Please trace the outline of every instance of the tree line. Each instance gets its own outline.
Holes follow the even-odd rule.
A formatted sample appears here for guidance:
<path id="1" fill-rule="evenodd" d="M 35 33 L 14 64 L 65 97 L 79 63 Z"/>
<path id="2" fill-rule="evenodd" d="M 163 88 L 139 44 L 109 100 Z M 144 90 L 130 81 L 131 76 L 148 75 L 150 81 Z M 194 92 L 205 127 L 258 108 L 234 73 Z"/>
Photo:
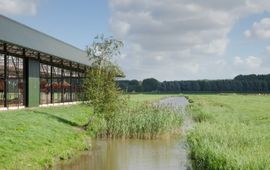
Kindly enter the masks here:
<path id="1" fill-rule="evenodd" d="M 234 79 L 218 80 L 201 80 L 179 81 L 166 81 L 160 82 L 153 78 L 147 78 L 142 81 L 134 80 L 118 80 L 117 82 L 119 87 L 123 90 L 129 92 L 153 92 L 176 93 L 219 93 L 226 92 L 249 93 L 270 93 L 270 74 L 266 75 L 258 75 L 252 74 L 250 75 L 238 75 Z"/>

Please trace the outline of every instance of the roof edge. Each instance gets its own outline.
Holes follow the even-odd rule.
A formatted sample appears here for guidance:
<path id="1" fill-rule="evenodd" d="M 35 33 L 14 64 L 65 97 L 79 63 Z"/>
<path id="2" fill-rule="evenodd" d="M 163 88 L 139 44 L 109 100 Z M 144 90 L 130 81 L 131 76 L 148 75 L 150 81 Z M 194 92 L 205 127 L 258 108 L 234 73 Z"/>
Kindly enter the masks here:
<path id="1" fill-rule="evenodd" d="M 75 49 L 80 50 L 83 52 L 87 52 L 86 51 L 80 48 L 68 43 L 64 41 L 54 37 L 46 33 L 40 31 L 27 25 L 15 20 L 8 17 L 2 14 L 0 14 L 0 17 L 2 17 L 16 24 L 18 24 L 26 28 L 36 32 L 40 34 L 44 34 L 43 35 L 51 38 L 57 41 L 69 46 L 73 48 L 77 48 Z"/>

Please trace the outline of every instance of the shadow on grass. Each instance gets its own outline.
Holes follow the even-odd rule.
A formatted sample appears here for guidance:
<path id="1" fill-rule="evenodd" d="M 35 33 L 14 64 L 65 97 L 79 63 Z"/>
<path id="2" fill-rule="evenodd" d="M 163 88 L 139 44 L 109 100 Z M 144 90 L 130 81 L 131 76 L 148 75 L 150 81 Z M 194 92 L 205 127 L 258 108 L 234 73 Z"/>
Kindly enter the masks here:
<path id="1" fill-rule="evenodd" d="M 34 113 L 36 113 L 44 115 L 50 118 L 55 119 L 60 122 L 63 123 L 64 123 L 71 126 L 80 128 L 83 126 L 81 126 L 75 122 L 73 122 L 69 120 L 63 118 L 49 113 L 36 110 L 30 110 Z"/>

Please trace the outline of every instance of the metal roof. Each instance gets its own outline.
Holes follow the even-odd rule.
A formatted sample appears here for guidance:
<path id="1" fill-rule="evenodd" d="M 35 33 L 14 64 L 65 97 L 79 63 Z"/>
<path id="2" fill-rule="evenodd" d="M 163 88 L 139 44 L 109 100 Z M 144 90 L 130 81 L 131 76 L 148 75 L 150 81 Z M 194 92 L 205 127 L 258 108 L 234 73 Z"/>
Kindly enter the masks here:
<path id="1" fill-rule="evenodd" d="M 2 15 L 0 15 L 0 40 L 21 46 L 22 47 L 31 49 L 48 54 L 54 56 L 67 60 L 73 61 L 78 63 L 81 64 L 88 65 L 89 67 L 89 60 L 85 51 L 82 50 L 64 42 L 53 37 L 31 28 L 27 26 L 10 19 Z"/>

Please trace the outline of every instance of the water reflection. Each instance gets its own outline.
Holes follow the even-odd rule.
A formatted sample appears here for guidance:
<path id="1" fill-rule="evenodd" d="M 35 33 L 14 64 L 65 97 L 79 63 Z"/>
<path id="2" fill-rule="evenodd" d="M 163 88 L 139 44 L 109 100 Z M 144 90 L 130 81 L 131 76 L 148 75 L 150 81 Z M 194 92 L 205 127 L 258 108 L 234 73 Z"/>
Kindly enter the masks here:
<path id="1" fill-rule="evenodd" d="M 80 157 L 72 162 L 63 164 L 55 169 L 68 170 L 172 170 L 187 169 L 185 165 L 186 163 L 186 154 L 184 150 L 183 143 L 180 139 L 171 139 L 163 140 L 165 139 L 153 140 L 123 140 L 120 139 L 116 140 L 101 140 L 93 141 L 93 147 L 92 151 L 84 154 Z"/>

